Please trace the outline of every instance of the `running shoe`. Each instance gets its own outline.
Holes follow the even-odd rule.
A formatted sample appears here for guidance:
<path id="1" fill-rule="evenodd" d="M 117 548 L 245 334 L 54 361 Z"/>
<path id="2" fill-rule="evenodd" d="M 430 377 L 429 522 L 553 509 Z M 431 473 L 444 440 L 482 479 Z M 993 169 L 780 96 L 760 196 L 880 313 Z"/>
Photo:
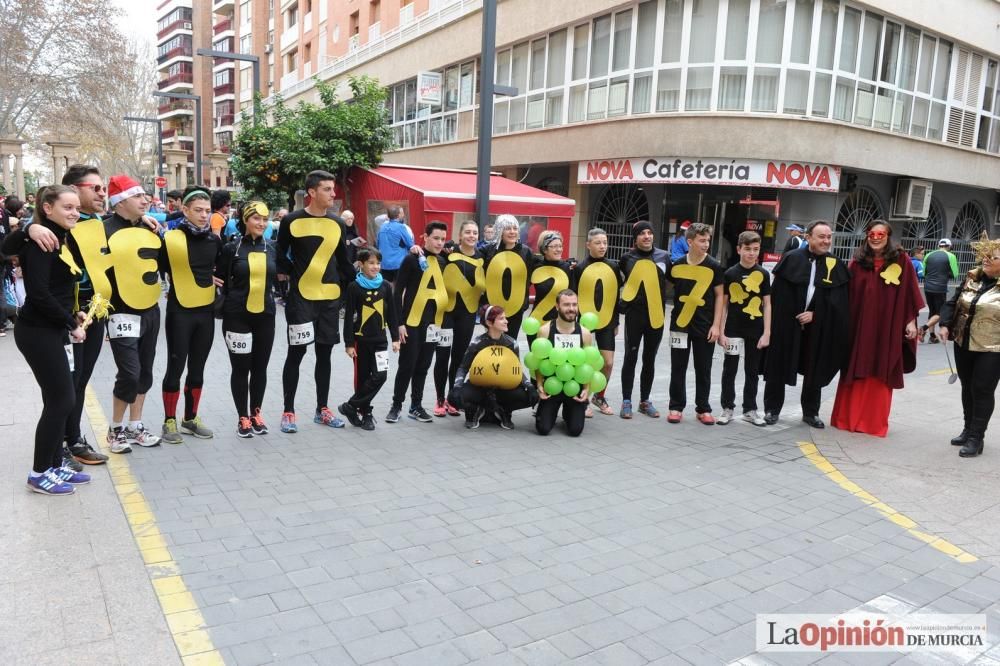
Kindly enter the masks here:
<path id="1" fill-rule="evenodd" d="M 632 404 L 631 400 L 623 400 L 621 408 L 619 414 L 620 418 L 625 419 L 633 419 L 633 413 Z"/>
<path id="2" fill-rule="evenodd" d="M 238 422 L 237 433 L 240 438 L 251 438 L 253 435 L 253 430 L 250 418 L 248 417 L 240 417 Z"/>
<path id="3" fill-rule="evenodd" d="M 370 411 L 364 414 L 362 419 L 362 423 L 361 428 L 367 431 L 371 431 L 375 430 L 375 423 L 373 415 Z"/>
<path id="4" fill-rule="evenodd" d="M 53 496 L 70 495 L 75 492 L 74 486 L 64 481 L 50 469 L 38 476 L 29 476 L 27 480 L 27 486 L 29 490 L 41 494 Z"/>
<path id="5" fill-rule="evenodd" d="M 121 454 L 130 453 L 132 450 L 130 441 L 125 428 L 120 426 L 119 427 L 109 428 L 106 441 L 112 453 Z"/>
<path id="6" fill-rule="evenodd" d="M 89 484 L 91 480 L 91 476 L 85 473 L 79 472 L 73 469 L 65 467 L 50 470 L 62 481 L 74 485 L 84 485 Z"/>
<path id="7" fill-rule="evenodd" d="M 471 410 L 466 409 L 466 416 L 465 427 L 468 429 L 479 429 L 480 421 L 483 415 L 483 411 L 482 408 L 476 408 Z"/>
<path id="8" fill-rule="evenodd" d="M 506 430 L 510 430 L 514 429 L 514 425 L 511 418 L 511 413 L 505 409 L 501 409 L 498 413 L 499 421 L 501 428 Z"/>
<path id="9" fill-rule="evenodd" d="M 674 410 L 670 410 L 667 417 L 667 421 L 672 424 L 679 424 L 682 420 L 682 412 Z"/>
<path id="10" fill-rule="evenodd" d="M 437 399 L 435 405 L 433 409 L 433 415 L 436 417 L 443 417 L 447 416 L 447 411 L 445 405 L 445 401 L 442 399 Z"/>
<path id="11" fill-rule="evenodd" d="M 433 421 L 433 418 L 426 411 L 423 407 L 418 405 L 411 407 L 407 414 L 409 418 L 425 423 L 429 423 Z"/>
<path id="12" fill-rule="evenodd" d="M 608 415 L 614 415 L 613 409 L 612 409 L 603 396 L 594 395 L 591 401 L 593 406 L 597 407 L 601 414 Z"/>
<path id="13" fill-rule="evenodd" d="M 130 444 L 134 444 L 146 448 L 160 446 L 160 438 L 154 435 L 146 429 L 143 423 L 139 422 L 135 429 L 128 426 L 125 429 L 125 434 Z"/>
<path id="14" fill-rule="evenodd" d="M 656 409 L 651 401 L 641 401 L 638 409 L 639 413 L 647 416 L 653 418 L 659 418 L 660 414 Z"/>
<path id="15" fill-rule="evenodd" d="M 214 437 L 214 432 L 203 424 L 199 416 L 195 415 L 191 420 L 183 420 L 180 425 L 180 433 L 189 434 L 201 439 L 208 439 Z"/>
<path id="16" fill-rule="evenodd" d="M 747 422 L 751 423 L 756 426 L 763 426 L 767 425 L 766 420 L 762 417 L 760 415 L 757 410 L 753 410 L 743 413 L 743 420 Z"/>
<path id="17" fill-rule="evenodd" d="M 73 458 L 78 462 L 87 465 L 96 465 L 105 464 L 109 457 L 101 453 L 97 452 L 90 446 L 85 437 L 81 436 L 76 441 L 69 444 L 69 450 Z"/>
<path id="18" fill-rule="evenodd" d="M 161 433 L 161 441 L 168 444 L 183 444 L 183 436 L 179 433 L 176 418 L 167 418 L 163 424 Z"/>
<path id="19" fill-rule="evenodd" d="M 394 423 L 398 422 L 400 418 L 401 405 L 393 403 L 388 413 L 385 418 L 386 423 Z"/>
<path id="20" fill-rule="evenodd" d="M 325 406 L 316 411 L 314 418 L 314 423 L 325 425 L 335 428 L 342 428 L 346 426 L 345 422 L 334 414 L 329 408 Z"/>
<path id="21" fill-rule="evenodd" d="M 297 433 L 296 417 L 294 412 L 283 412 L 281 419 L 280 428 L 281 432 L 290 434 Z"/>
<path id="22" fill-rule="evenodd" d="M 733 409 L 724 409 L 718 419 L 715 420 L 716 423 L 720 425 L 726 425 L 733 420 Z"/>
<path id="23" fill-rule="evenodd" d="M 704 425 L 709 425 L 707 426 L 715 425 L 716 420 L 710 412 L 706 412 L 702 413 L 698 413 L 696 416 L 697 420 Z"/>
<path id="24" fill-rule="evenodd" d="M 345 416 L 352 426 L 358 427 L 362 427 L 363 422 L 357 410 L 352 407 L 348 402 L 338 405 L 338 411 Z"/>
<path id="25" fill-rule="evenodd" d="M 460 410 L 451 404 L 445 399 L 444 406 L 446 411 L 449 416 L 456 416 L 456 417 L 460 415 Z"/>
<path id="26" fill-rule="evenodd" d="M 62 448 L 62 467 L 67 467 L 76 472 L 82 472 L 83 468 L 82 464 L 74 459 L 69 449 L 65 443 Z"/>
<path id="27" fill-rule="evenodd" d="M 262 417 L 260 408 L 256 408 L 254 413 L 250 418 L 251 424 L 254 434 L 261 435 L 268 434 L 268 429 Z"/>

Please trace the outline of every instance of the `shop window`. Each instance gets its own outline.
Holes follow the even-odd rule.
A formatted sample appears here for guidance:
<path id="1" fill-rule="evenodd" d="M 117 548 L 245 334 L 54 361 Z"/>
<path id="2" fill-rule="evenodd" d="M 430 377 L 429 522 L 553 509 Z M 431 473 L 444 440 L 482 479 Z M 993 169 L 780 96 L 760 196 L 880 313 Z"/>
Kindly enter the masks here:
<path id="1" fill-rule="evenodd" d="M 904 224 L 902 237 L 900 241 L 905 250 L 911 253 L 915 247 L 922 247 L 928 251 L 937 246 L 938 240 L 944 236 L 945 213 L 939 200 L 932 197 L 927 219 L 909 221 Z"/>
<path id="2" fill-rule="evenodd" d="M 859 187 L 844 200 L 839 210 L 835 226 L 832 252 L 836 256 L 845 261 L 849 260 L 858 246 L 864 239 L 868 225 L 875 219 L 884 219 L 883 208 L 882 204 L 875 192 L 865 187 Z"/>
<path id="3" fill-rule="evenodd" d="M 665 6 L 661 54 L 661 63 L 676 63 L 680 61 L 681 45 L 683 25 L 683 0 L 666 0 Z"/>
<path id="4" fill-rule="evenodd" d="M 950 235 L 953 242 L 951 250 L 957 257 L 959 265 L 959 274 L 963 275 L 974 267 L 976 263 L 972 243 L 979 241 L 987 229 L 987 218 L 983 208 L 977 201 L 969 201 L 961 207 L 956 216 L 954 226 Z"/>
<path id="5" fill-rule="evenodd" d="M 782 62 L 782 51 L 784 35 L 785 12 L 788 3 L 783 0 L 760 0 L 760 6 L 757 35 L 756 59 L 757 63 L 767 63 L 776 64 Z"/>
<path id="6" fill-rule="evenodd" d="M 618 184 L 609 186 L 602 192 L 591 221 L 591 228 L 601 228 L 608 233 L 608 245 L 607 258 L 615 260 L 620 259 L 632 246 L 631 227 L 636 221 L 649 219 L 649 207 L 646 195 L 641 186 L 630 184 Z"/>
<path id="7" fill-rule="evenodd" d="M 719 0 L 695 0 L 692 4 L 692 11 L 688 59 L 692 63 L 709 63 L 714 62 L 718 16 L 718 10 Z"/>

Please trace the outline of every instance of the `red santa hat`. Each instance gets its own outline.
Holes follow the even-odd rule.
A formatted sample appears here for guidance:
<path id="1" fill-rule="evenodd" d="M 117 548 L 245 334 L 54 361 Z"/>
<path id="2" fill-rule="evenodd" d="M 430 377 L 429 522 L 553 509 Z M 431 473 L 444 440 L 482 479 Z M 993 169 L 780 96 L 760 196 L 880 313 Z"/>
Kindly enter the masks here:
<path id="1" fill-rule="evenodd" d="M 121 174 L 110 177 L 108 188 L 109 202 L 112 208 L 125 199 L 141 194 L 146 193 L 139 183 L 127 175 Z"/>

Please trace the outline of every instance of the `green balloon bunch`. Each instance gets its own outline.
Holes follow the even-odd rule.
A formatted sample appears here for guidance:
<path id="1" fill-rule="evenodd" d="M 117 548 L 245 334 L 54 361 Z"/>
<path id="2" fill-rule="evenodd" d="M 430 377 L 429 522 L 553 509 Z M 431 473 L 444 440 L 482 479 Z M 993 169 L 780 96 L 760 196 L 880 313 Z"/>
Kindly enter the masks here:
<path id="1" fill-rule="evenodd" d="M 601 391 L 607 384 L 607 379 L 599 370 L 603 367 L 604 361 L 599 349 L 595 345 L 581 348 L 555 348 L 547 338 L 537 338 L 532 343 L 530 352 L 526 354 L 523 360 L 525 366 L 533 372 L 537 371 L 544 378 L 543 389 L 548 395 L 557 395 L 561 393 L 569 397 L 576 397 L 585 385 L 590 384 L 590 391 Z"/>

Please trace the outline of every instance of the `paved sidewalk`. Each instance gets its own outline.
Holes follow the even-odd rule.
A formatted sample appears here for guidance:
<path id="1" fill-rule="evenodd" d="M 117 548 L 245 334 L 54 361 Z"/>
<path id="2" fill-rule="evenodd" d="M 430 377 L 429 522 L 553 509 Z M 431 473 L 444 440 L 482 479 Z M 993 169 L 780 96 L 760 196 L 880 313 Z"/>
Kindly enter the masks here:
<path id="1" fill-rule="evenodd" d="M 75 645 L 73 663 L 177 663 L 173 635 L 190 663 L 262 664 L 627 664 L 812 663 L 813 655 L 754 654 L 754 616 L 766 612 L 841 612 L 853 609 L 988 613 L 992 634 L 1000 628 L 1000 571 L 983 559 L 962 564 L 829 479 L 798 444 L 811 441 L 851 480 L 886 504 L 975 555 L 992 557 L 999 541 L 987 528 L 989 513 L 965 511 L 961 526 L 948 530 L 956 496 L 996 503 L 994 455 L 961 462 L 947 442 L 958 406 L 957 386 L 942 390 L 940 348 L 921 347 L 920 369 L 897 396 L 890 437 L 876 442 L 829 430 L 812 432 L 800 423 L 793 390 L 779 427 L 756 428 L 741 422 L 711 429 L 696 423 L 690 406 L 680 426 L 638 415 L 631 421 L 597 415 L 579 439 L 535 436 L 528 413 L 516 413 L 511 433 L 490 425 L 468 433 L 457 418 L 382 424 L 391 389 L 385 387 L 376 406 L 377 431 L 335 430 L 312 424 L 312 353 L 306 356 L 298 395 L 300 432 L 292 436 L 277 432 L 284 341 L 278 336 L 266 402 L 272 435 L 239 440 L 228 388 L 229 364 L 219 336 L 210 358 L 202 416 L 218 433 L 216 438 L 134 452 L 127 460 L 135 484 L 126 492 L 147 502 L 156 538 L 132 541 L 122 506 L 104 472 L 74 499 L 36 498 L 23 491 L 20 471 L 11 480 L 0 555 L 20 566 L 8 567 L 0 618 L 0 649 L 42 642 L 16 600 L 42 615 L 42 603 L 19 592 L 36 578 L 37 550 L 53 546 L 22 514 L 52 512 L 57 527 L 82 523 L 92 559 L 72 559 L 101 582 L 108 559 L 128 571 L 72 595 L 99 599 L 107 620 L 110 657 L 79 644 L 71 601 L 57 601 L 61 645 L 38 650 L 55 662 L 64 646 Z M 0 340 L 0 360 L 18 373 L 10 426 L 0 426 L 5 441 L 17 443 L 14 470 L 26 469 L 38 392 L 12 344 Z M 1000 663 L 996 634 L 983 652 L 905 657 L 899 654 L 827 655 L 823 663 Z M 331 403 L 341 402 L 350 391 L 348 358 L 336 347 Z M 92 384 L 105 412 L 109 413 L 113 362 L 105 353 Z M 162 415 L 157 389 L 166 359 L 162 337 L 146 421 L 157 428 Z M 189 594 L 197 610 L 170 607 L 166 622 L 156 597 Z M 54 563 L 46 580 L 60 589 L 73 588 L 72 567 Z M 664 411 L 668 355 L 661 354 L 653 398 Z M 166 556 L 179 573 L 165 590 L 161 568 L 141 564 Z M 139 599 L 128 612 L 116 596 L 123 589 Z M 616 375 L 608 392 L 615 409 L 620 395 Z M 833 388 L 825 390 L 824 416 L 832 406 Z"/>

